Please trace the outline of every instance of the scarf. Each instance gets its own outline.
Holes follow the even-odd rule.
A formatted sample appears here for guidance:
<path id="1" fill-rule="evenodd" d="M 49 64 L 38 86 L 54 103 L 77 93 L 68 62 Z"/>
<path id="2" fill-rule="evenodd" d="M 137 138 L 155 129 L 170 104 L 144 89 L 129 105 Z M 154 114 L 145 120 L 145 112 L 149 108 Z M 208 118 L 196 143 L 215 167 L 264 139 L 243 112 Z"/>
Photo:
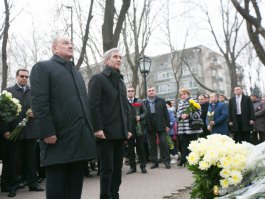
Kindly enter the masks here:
<path id="1" fill-rule="evenodd" d="M 152 99 L 151 100 L 148 96 L 147 99 L 148 102 L 150 107 L 150 111 L 152 114 L 156 113 L 155 108 L 155 101 L 156 97 Z"/>

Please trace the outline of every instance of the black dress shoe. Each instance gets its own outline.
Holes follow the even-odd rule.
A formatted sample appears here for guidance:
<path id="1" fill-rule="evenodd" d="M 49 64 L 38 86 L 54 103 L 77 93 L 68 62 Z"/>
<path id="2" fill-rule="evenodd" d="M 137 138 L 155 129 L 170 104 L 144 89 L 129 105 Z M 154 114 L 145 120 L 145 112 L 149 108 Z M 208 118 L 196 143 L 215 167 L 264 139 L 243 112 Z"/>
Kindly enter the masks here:
<path id="1" fill-rule="evenodd" d="M 158 168 L 159 164 L 158 166 L 158 163 L 155 163 L 149 168 L 152 169 Z"/>
<path id="2" fill-rule="evenodd" d="M 146 168 L 144 167 L 145 168 L 141 168 L 141 172 L 144 174 L 148 173 L 147 172 Z"/>
<path id="3" fill-rule="evenodd" d="M 8 194 L 8 197 L 15 197 L 16 195 L 17 188 L 11 188 Z"/>
<path id="4" fill-rule="evenodd" d="M 125 174 L 129 174 L 136 173 L 136 169 L 134 169 L 130 168 L 130 170 Z"/>
<path id="5" fill-rule="evenodd" d="M 43 191 L 45 190 L 38 185 L 32 185 L 30 186 L 29 187 L 29 191 L 35 191 L 38 192 Z"/>
<path id="6" fill-rule="evenodd" d="M 170 163 L 166 162 L 165 165 L 166 169 L 170 169 L 171 168 Z"/>

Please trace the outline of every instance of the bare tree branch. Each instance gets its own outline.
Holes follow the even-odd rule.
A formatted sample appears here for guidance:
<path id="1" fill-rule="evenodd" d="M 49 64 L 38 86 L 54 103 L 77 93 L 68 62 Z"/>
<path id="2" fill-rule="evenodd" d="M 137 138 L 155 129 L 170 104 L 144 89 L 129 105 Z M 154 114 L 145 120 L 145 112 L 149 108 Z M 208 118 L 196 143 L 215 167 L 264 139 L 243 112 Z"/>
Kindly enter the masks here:
<path id="1" fill-rule="evenodd" d="M 84 36 L 82 40 L 82 47 L 80 55 L 77 63 L 76 66 L 77 69 L 80 69 L 81 66 L 83 61 L 84 61 L 84 59 L 86 52 L 86 48 L 87 42 L 89 38 L 89 31 L 90 23 L 92 19 L 93 15 L 92 17 L 92 12 L 94 1 L 95 0 L 91 0 L 90 3 L 90 7 L 89 11 L 86 25 L 85 32 Z"/>

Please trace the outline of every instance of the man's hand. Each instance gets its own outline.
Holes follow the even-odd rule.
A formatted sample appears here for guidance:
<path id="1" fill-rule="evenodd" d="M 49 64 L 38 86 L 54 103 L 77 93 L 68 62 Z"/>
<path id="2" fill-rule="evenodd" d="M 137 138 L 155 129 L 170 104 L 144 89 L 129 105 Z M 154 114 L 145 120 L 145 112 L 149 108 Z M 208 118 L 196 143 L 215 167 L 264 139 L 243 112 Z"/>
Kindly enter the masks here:
<path id="1" fill-rule="evenodd" d="M 254 120 L 250 120 L 249 124 L 252 125 L 256 122 L 252 121 Z"/>
<path id="2" fill-rule="evenodd" d="M 3 135 L 5 139 L 9 139 L 10 135 L 10 132 L 5 132 Z"/>
<path id="3" fill-rule="evenodd" d="M 215 125 L 215 122 L 214 121 L 210 121 L 210 125 L 213 126 Z"/>
<path id="4" fill-rule="evenodd" d="M 106 139 L 105 135 L 103 131 L 104 130 L 98 130 L 100 131 L 96 131 L 94 134 L 96 138 L 101 139 Z"/>
<path id="5" fill-rule="evenodd" d="M 28 112 L 28 117 L 33 118 L 34 116 L 32 111 L 30 112 Z"/>
<path id="6" fill-rule="evenodd" d="M 140 121 L 140 116 L 136 116 L 136 121 Z"/>
<path id="7" fill-rule="evenodd" d="M 169 126 L 168 128 L 167 126 L 165 129 L 166 132 L 169 132 L 170 130 Z"/>
<path id="8" fill-rule="evenodd" d="M 233 126 L 233 122 L 229 122 L 229 126 Z"/>
<path id="9" fill-rule="evenodd" d="M 130 132 L 128 132 L 128 138 L 129 140 L 132 136 L 132 133 Z"/>
<path id="10" fill-rule="evenodd" d="M 57 141 L 57 136 L 55 135 L 50 136 L 43 139 L 45 140 L 43 140 L 45 144 L 55 144 Z"/>

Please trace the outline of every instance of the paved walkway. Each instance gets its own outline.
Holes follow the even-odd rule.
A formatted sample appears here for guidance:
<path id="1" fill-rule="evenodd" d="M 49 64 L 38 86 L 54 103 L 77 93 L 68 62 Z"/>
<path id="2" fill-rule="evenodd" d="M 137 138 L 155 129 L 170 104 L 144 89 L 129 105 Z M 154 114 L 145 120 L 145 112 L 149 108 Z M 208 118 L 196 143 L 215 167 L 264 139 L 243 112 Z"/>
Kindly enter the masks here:
<path id="1" fill-rule="evenodd" d="M 176 166 L 176 164 L 173 164 L 171 169 L 165 169 L 164 165 L 160 163 L 160 167 L 156 169 L 150 170 L 150 164 L 147 168 L 148 172 L 149 173 L 145 174 L 140 173 L 140 169 L 138 169 L 138 172 L 127 176 L 126 171 L 130 168 L 124 164 L 123 173 L 122 184 L 120 188 L 120 199 L 161 199 L 165 196 L 169 196 L 179 190 L 191 185 L 192 181 L 193 181 L 191 172 L 185 168 Z M 99 199 L 99 177 L 95 176 L 97 173 L 91 172 L 94 177 L 90 178 L 85 178 L 83 188 L 82 199 Z M 16 199 L 45 199 L 45 192 L 30 192 L 25 188 L 17 191 Z M 7 193 L 0 193 L 0 199 L 7 199 Z M 44 183 L 40 185 L 44 187 Z"/>

